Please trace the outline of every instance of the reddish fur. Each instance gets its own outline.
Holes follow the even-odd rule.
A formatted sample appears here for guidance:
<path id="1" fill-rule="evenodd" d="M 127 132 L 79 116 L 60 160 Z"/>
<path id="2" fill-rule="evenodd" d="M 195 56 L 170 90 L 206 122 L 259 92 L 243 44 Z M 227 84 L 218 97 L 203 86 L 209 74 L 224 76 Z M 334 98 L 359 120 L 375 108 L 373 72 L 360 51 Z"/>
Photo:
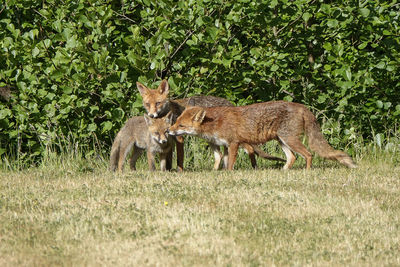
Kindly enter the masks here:
<path id="1" fill-rule="evenodd" d="M 236 159 L 237 151 L 238 146 L 244 143 L 251 144 L 261 144 L 273 139 L 277 140 L 285 147 L 291 148 L 287 152 L 289 156 L 285 168 L 289 168 L 294 164 L 293 151 L 301 154 L 306 160 L 307 164 L 307 168 L 310 168 L 312 159 L 311 154 L 300 141 L 300 137 L 304 132 L 309 138 L 310 148 L 322 156 L 331 159 L 335 159 L 349 167 L 355 167 L 355 165 L 349 156 L 342 151 L 334 150 L 323 137 L 314 115 L 303 104 L 280 101 L 272 101 L 270 102 L 260 103 L 246 106 L 236 107 L 214 107 L 210 108 L 188 107 L 178 118 L 175 124 L 170 127 L 170 132 L 173 134 L 180 130 L 187 130 L 191 128 L 198 132 L 193 135 L 204 136 L 208 136 L 212 135 L 224 140 L 228 143 L 229 158 L 228 169 L 233 169 L 233 165 Z"/>
<path id="2" fill-rule="evenodd" d="M 209 96 L 196 96 L 188 98 L 173 100 L 168 100 L 169 86 L 167 81 L 163 80 L 157 89 L 151 89 L 138 82 L 137 83 L 137 87 L 142 97 L 144 106 L 148 115 L 152 117 L 162 117 L 171 110 L 174 115 L 174 121 L 183 111 L 185 107 L 190 106 L 212 107 L 221 106 L 234 106 L 227 100 L 219 97 Z M 260 149 L 260 148 L 247 145 L 244 145 L 249 155 L 253 167 L 255 168 L 256 166 L 255 154 L 264 158 L 272 160 L 283 161 L 283 159 L 271 156 Z M 183 145 L 183 138 L 177 135 L 176 139 L 177 159 L 178 171 L 182 171 L 183 169 L 184 150 Z M 216 159 L 215 169 L 218 169 L 219 163 Z"/>

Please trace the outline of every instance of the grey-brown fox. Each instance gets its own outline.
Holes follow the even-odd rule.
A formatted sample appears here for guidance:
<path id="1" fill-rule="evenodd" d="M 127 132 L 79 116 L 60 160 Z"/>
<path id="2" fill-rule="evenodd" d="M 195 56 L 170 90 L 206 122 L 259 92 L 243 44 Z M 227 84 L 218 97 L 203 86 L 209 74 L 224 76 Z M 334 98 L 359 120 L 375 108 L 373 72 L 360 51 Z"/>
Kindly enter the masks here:
<path id="1" fill-rule="evenodd" d="M 146 115 L 133 117 L 129 119 L 118 133 L 113 143 L 110 158 L 110 169 L 113 171 L 117 170 L 122 173 L 125 160 L 130 151 L 134 148 L 130 162 L 130 166 L 131 170 L 136 170 L 136 162 L 140 155 L 146 150 L 149 170 L 155 170 L 155 154 L 160 153 L 160 169 L 163 171 L 171 169 L 171 155 L 175 141 L 174 137 L 168 135 L 167 128 L 171 126 L 172 118 L 172 113 L 171 113 L 162 118 L 151 118 Z"/>
<path id="2" fill-rule="evenodd" d="M 167 81 L 163 80 L 157 89 L 150 89 L 139 82 L 137 82 L 137 87 L 142 97 L 144 106 L 149 116 L 156 118 L 165 116 L 168 112 L 172 111 L 173 115 L 173 122 L 180 115 L 187 106 L 215 107 L 226 106 L 233 106 L 233 104 L 226 99 L 213 96 L 195 96 L 182 99 L 172 100 L 168 98 L 169 90 L 169 86 Z M 253 168 L 256 168 L 256 163 L 255 154 L 267 159 L 285 162 L 283 159 L 269 155 L 263 151 L 258 147 L 243 143 L 242 146 L 248 154 Z M 178 171 L 183 171 L 183 159 L 184 155 L 183 142 L 183 138 L 177 137 L 177 159 Z M 214 165 L 215 171 L 219 168 L 222 157 L 219 146 L 221 145 L 212 141 L 214 140 L 209 140 L 209 144 L 214 153 L 215 160 Z M 224 146 L 224 154 L 223 158 L 224 162 L 224 166 L 226 169 L 228 161 L 227 148 Z"/>
<path id="3" fill-rule="evenodd" d="M 261 144 L 273 139 L 277 140 L 281 145 L 284 152 L 287 158 L 286 163 L 283 168 L 287 169 L 291 167 L 295 160 L 294 152 L 298 153 L 306 159 L 306 168 L 309 169 L 312 163 L 312 155 L 300 141 L 300 137 L 304 132 L 308 139 L 309 148 L 323 157 L 336 160 L 350 168 L 355 168 L 356 166 L 351 158 L 345 153 L 341 151 L 333 149 L 322 135 L 319 125 L 314 115 L 303 104 L 280 101 L 272 101 L 245 106 L 235 107 L 214 107 L 210 108 L 194 107 L 190 107 L 186 108 L 176 121 L 169 129 L 170 134 L 175 135 L 182 135 L 184 134 L 202 137 L 213 142 L 218 145 L 223 145 L 228 147 L 228 169 L 232 170 L 236 160 L 238 147 L 244 143 L 251 144 Z"/>

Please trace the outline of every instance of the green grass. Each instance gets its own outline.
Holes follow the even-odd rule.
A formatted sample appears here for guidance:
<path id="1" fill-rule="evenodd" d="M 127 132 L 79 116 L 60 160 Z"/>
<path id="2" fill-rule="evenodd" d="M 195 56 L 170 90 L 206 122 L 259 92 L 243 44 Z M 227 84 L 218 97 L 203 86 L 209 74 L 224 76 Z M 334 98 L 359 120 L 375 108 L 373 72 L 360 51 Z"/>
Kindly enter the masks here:
<path id="1" fill-rule="evenodd" d="M 304 162 L 300 159 L 293 170 L 283 171 L 268 161 L 259 160 L 261 170 L 252 171 L 246 157 L 242 152 L 236 170 L 232 172 L 212 171 L 212 157 L 210 153 L 193 153 L 188 149 L 187 158 L 188 171 L 182 174 L 174 172 L 166 173 L 146 171 L 144 159 L 139 164 L 140 171 L 115 175 L 106 170 L 106 162 L 85 160 L 79 157 L 51 157 L 38 167 L 16 171 L 11 171 L 3 167 L 0 171 L 0 266 L 33 265 L 96 266 L 100 265 L 133 266 L 252 265 L 370 265 L 375 266 L 400 265 L 400 169 L 398 162 L 398 154 L 382 153 L 370 153 L 357 156 L 358 169 L 347 169 L 335 163 L 316 159 L 314 168 L 310 171 L 303 170 Z"/>

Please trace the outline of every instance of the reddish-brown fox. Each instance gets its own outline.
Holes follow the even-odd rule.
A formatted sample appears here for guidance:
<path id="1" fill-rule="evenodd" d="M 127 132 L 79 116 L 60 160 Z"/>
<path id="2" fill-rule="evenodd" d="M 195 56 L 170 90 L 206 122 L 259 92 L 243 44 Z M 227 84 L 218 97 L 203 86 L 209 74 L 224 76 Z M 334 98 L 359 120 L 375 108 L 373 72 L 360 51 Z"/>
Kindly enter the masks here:
<path id="1" fill-rule="evenodd" d="M 223 98 L 211 96 L 197 96 L 181 99 L 172 100 L 168 98 L 169 90 L 169 86 L 167 81 L 163 80 L 157 89 L 150 89 L 139 82 L 137 82 L 137 87 L 142 97 L 144 106 L 149 117 L 155 118 L 162 117 L 170 111 L 173 113 L 173 122 L 180 115 L 187 106 L 215 107 L 224 106 L 233 106 L 233 104 L 227 100 Z M 267 159 L 279 161 L 284 161 L 283 159 L 269 155 L 256 146 L 253 146 L 243 143 L 242 146 L 249 155 L 253 167 L 256 168 L 256 163 L 255 154 Z M 210 140 L 209 144 L 214 153 L 215 160 L 214 169 L 218 169 L 222 158 L 224 161 L 224 167 L 226 168 L 228 160 L 227 149 L 224 149 L 224 156 L 222 156 L 219 148 L 220 144 L 217 144 Z M 176 143 L 177 149 L 177 159 L 178 171 L 183 171 L 183 162 L 184 154 L 183 141 L 183 137 L 177 137 Z"/>
<path id="2" fill-rule="evenodd" d="M 306 168 L 309 169 L 312 164 L 312 155 L 300 141 L 300 137 L 304 134 L 308 137 L 308 142 L 310 149 L 325 158 L 336 160 L 350 168 L 355 168 L 356 166 L 351 158 L 345 153 L 341 151 L 333 149 L 322 135 L 319 125 L 314 115 L 303 104 L 281 101 L 272 101 L 245 106 L 235 107 L 215 107 L 211 108 L 193 107 L 186 108 L 173 125 L 169 129 L 170 134 L 178 136 L 184 134 L 202 137 L 219 145 L 223 145 L 228 147 L 228 164 L 227 169 L 232 170 L 237 156 L 238 147 L 244 143 L 255 145 L 264 143 L 270 140 L 276 140 L 280 143 L 287 158 L 283 169 L 287 169 L 291 168 L 295 161 L 294 151 L 306 159 Z"/>

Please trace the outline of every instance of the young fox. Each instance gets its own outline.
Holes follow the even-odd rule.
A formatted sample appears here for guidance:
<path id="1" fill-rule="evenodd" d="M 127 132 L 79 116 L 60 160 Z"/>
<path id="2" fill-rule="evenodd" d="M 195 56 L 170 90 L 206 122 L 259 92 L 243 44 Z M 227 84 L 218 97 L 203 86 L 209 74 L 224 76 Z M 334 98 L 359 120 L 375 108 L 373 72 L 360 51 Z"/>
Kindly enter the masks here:
<path id="1" fill-rule="evenodd" d="M 350 168 L 355 168 L 356 166 L 348 155 L 341 151 L 333 149 L 324 138 L 314 115 L 303 104 L 280 101 L 272 101 L 270 102 L 260 103 L 246 106 L 234 107 L 215 107 L 211 108 L 193 107 L 186 108 L 176 121 L 169 129 L 170 135 L 181 135 L 185 134 L 202 137 L 219 145 L 224 145 L 228 147 L 228 169 L 232 171 L 237 155 L 238 146 L 244 143 L 251 144 L 261 144 L 273 139 L 278 140 L 287 158 L 286 163 L 282 169 L 287 169 L 291 168 L 295 160 L 294 152 L 298 153 L 306 159 L 306 168 L 309 169 L 312 163 L 312 155 L 300 141 L 300 137 L 304 132 L 308 138 L 309 148 L 323 157 L 336 160 Z"/>
<path id="2" fill-rule="evenodd" d="M 146 115 L 133 117 L 129 119 L 123 127 L 118 133 L 113 143 L 110 158 L 110 168 L 113 172 L 118 168 L 119 173 L 123 171 L 125 159 L 134 146 L 134 150 L 130 162 L 130 166 L 131 170 L 136 170 L 136 161 L 145 149 L 147 153 L 148 166 L 151 171 L 155 170 L 155 154 L 160 152 L 160 169 L 163 171 L 170 170 L 172 166 L 171 158 L 175 138 L 168 135 L 167 129 L 171 126 L 172 118 L 171 113 L 160 119 L 155 119 L 151 118 Z"/>
<path id="3" fill-rule="evenodd" d="M 215 107 L 222 106 L 233 106 L 233 104 L 227 100 L 223 98 L 211 96 L 196 96 L 188 98 L 173 100 L 168 99 L 169 87 L 167 80 L 163 80 L 157 89 L 153 90 L 146 87 L 137 81 L 137 87 L 142 97 L 144 106 L 149 116 L 153 118 L 162 117 L 170 111 L 173 113 L 173 120 L 174 122 L 187 106 Z M 255 154 L 267 159 L 281 161 L 286 161 L 280 158 L 271 156 L 260 149 L 259 147 L 250 145 L 244 143 L 242 144 L 249 156 L 253 168 L 256 168 Z M 183 145 L 183 137 L 177 137 L 177 158 L 178 172 L 183 170 L 183 157 L 184 152 Z M 209 139 L 209 144 L 214 153 L 215 160 L 214 165 L 215 171 L 219 168 L 222 157 L 219 147 L 221 145 Z M 227 149 L 225 147 L 223 156 L 225 169 L 228 161 Z"/>

